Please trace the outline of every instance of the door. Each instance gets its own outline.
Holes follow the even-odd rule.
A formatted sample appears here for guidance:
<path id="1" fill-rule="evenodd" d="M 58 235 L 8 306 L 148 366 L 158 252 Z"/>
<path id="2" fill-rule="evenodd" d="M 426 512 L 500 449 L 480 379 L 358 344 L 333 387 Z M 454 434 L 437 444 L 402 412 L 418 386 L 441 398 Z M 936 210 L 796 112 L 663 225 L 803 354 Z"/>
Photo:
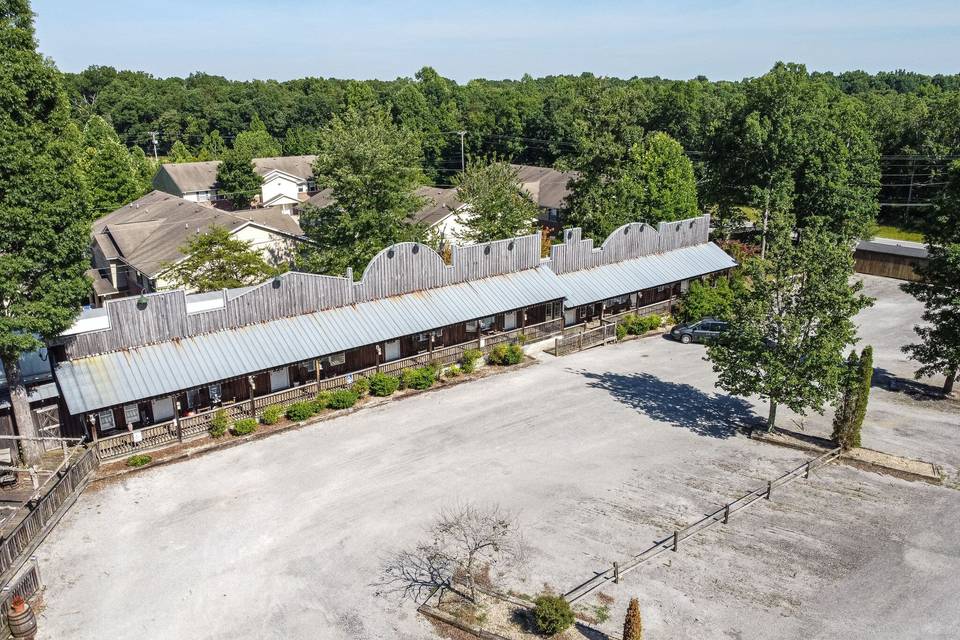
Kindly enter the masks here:
<path id="1" fill-rule="evenodd" d="M 167 397 L 154 400 L 151 403 L 153 418 L 153 422 L 156 424 L 173 418 L 174 413 L 173 398 L 171 397 Z"/>
<path id="2" fill-rule="evenodd" d="M 385 343 L 385 361 L 389 362 L 400 358 L 400 340 L 395 340 Z"/>
<path id="3" fill-rule="evenodd" d="M 510 312 L 504 314 L 503 327 L 505 331 L 508 331 L 516 328 L 517 324 L 517 312 Z"/>
<path id="4" fill-rule="evenodd" d="M 270 371 L 270 384 L 271 392 L 279 391 L 288 388 L 290 385 L 288 368 L 283 368 Z"/>
<path id="5" fill-rule="evenodd" d="M 577 316 L 577 309 L 576 308 L 572 309 L 568 309 L 564 311 L 564 326 L 570 326 L 576 324 Z"/>

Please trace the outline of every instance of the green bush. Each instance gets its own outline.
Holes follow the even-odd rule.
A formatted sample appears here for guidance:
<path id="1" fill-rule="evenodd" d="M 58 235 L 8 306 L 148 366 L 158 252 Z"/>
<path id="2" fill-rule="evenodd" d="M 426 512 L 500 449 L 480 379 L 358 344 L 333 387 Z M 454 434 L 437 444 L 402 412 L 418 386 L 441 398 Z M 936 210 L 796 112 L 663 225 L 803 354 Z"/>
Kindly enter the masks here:
<path id="1" fill-rule="evenodd" d="M 538 596 L 534 602 L 534 620 L 538 630 L 547 635 L 553 635 L 563 632 L 574 623 L 574 615 L 568 602 L 561 596 L 549 595 L 545 594 Z"/>
<path id="2" fill-rule="evenodd" d="M 349 408 L 355 405 L 359 398 L 353 390 L 347 389 L 343 389 L 332 392 L 327 406 L 332 409 L 344 409 Z"/>
<path id="3" fill-rule="evenodd" d="M 222 437 L 226 432 L 230 425 L 230 420 L 223 408 L 215 412 L 208 429 L 210 435 L 214 438 Z"/>
<path id="4" fill-rule="evenodd" d="M 273 425 L 277 423 L 284 414 L 284 411 L 282 407 L 278 405 L 271 405 L 264 409 L 260 418 L 260 422 L 265 425 Z"/>
<path id="5" fill-rule="evenodd" d="M 400 378 L 379 372 L 370 377 L 370 391 L 373 396 L 384 397 L 389 396 L 396 392 L 400 385 Z"/>
<path id="6" fill-rule="evenodd" d="M 437 369 L 427 366 L 418 368 L 404 370 L 401 374 L 400 380 L 402 388 L 422 390 L 430 388 L 436 381 Z"/>
<path id="7" fill-rule="evenodd" d="M 360 377 L 356 379 L 351 388 L 358 396 L 358 397 L 362 397 L 368 394 L 370 390 L 370 380 L 365 377 Z"/>
<path id="8" fill-rule="evenodd" d="M 302 401 L 291 404 L 287 408 L 285 414 L 288 419 L 295 422 L 300 422 L 309 418 L 315 414 L 315 406 L 313 401 Z"/>
<path id="9" fill-rule="evenodd" d="M 487 358 L 488 363 L 500 366 L 506 366 L 518 364 L 523 360 L 524 354 L 522 347 L 517 344 L 500 344 L 495 346 Z"/>
<path id="10" fill-rule="evenodd" d="M 729 321 L 731 317 L 739 283 L 734 279 L 726 277 L 717 277 L 712 284 L 693 280 L 687 292 L 683 294 L 677 308 L 677 319 L 681 322 L 693 322 L 709 317 Z"/>
<path id="11" fill-rule="evenodd" d="M 622 323 L 618 323 L 616 327 L 616 338 L 618 341 L 624 339 L 627 334 L 626 327 Z"/>
<path id="12" fill-rule="evenodd" d="M 126 463 L 127 466 L 136 468 L 144 466 L 152 461 L 152 457 L 148 455 L 142 454 L 137 454 L 127 458 Z"/>
<path id="13" fill-rule="evenodd" d="M 621 319 L 617 329 L 618 333 L 618 337 L 620 337 L 620 328 L 622 327 L 626 334 L 635 335 L 642 335 L 649 331 L 660 327 L 662 323 L 662 318 L 656 314 L 641 317 L 633 314 L 628 314 Z"/>
<path id="14" fill-rule="evenodd" d="M 452 378 L 458 377 L 463 374 L 462 370 L 460 366 L 455 364 L 447 368 L 446 372 L 446 376 Z"/>
<path id="15" fill-rule="evenodd" d="M 461 357 L 460 363 L 462 372 L 467 374 L 471 373 L 476 369 L 476 364 L 482 357 L 482 352 L 478 349 L 466 349 Z"/>
<path id="16" fill-rule="evenodd" d="M 331 395 L 330 392 L 323 391 L 318 393 L 316 397 L 310 402 L 313 406 L 313 413 L 318 414 L 328 407 Z"/>
<path id="17" fill-rule="evenodd" d="M 245 418 L 236 421 L 231 429 L 231 433 L 236 436 L 243 436 L 255 432 L 257 428 L 257 421 L 252 418 Z"/>

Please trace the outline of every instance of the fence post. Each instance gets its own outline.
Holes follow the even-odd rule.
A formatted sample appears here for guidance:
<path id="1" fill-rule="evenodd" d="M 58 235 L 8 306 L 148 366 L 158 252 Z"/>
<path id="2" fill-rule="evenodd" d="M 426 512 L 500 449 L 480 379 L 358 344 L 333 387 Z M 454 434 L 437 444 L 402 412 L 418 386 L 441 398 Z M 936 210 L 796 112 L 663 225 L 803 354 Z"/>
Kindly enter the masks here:
<path id="1" fill-rule="evenodd" d="M 808 461 L 806 465 L 806 467 L 804 475 L 804 479 L 808 479 L 809 477 L 811 467 L 811 463 Z"/>
<path id="2" fill-rule="evenodd" d="M 560 355 L 560 342 L 561 338 L 559 337 L 555 337 L 555 356 L 559 357 Z"/>
<path id="3" fill-rule="evenodd" d="M 678 532 L 676 529 L 673 534 L 673 546 L 672 550 L 673 552 L 677 552 L 679 539 L 678 538 Z"/>
<path id="4" fill-rule="evenodd" d="M 725 505 L 724 510 L 723 524 L 728 524 L 729 516 L 729 503 Z"/>
<path id="5" fill-rule="evenodd" d="M 620 581 L 620 574 L 619 565 L 618 561 L 613 563 L 614 579 L 614 583 L 619 585 Z"/>
<path id="6" fill-rule="evenodd" d="M 582 347 L 583 341 L 583 331 L 581 330 L 582 331 L 578 333 L 578 351 L 582 351 L 583 345 Z"/>
<path id="7" fill-rule="evenodd" d="M 182 429 L 180 420 L 177 410 L 174 413 L 174 423 L 176 430 L 177 434 L 178 442 L 183 443 Z"/>
<path id="8" fill-rule="evenodd" d="M 770 500 L 772 488 L 772 481 L 768 480 L 767 485 L 767 490 L 765 498 L 768 500 Z"/>

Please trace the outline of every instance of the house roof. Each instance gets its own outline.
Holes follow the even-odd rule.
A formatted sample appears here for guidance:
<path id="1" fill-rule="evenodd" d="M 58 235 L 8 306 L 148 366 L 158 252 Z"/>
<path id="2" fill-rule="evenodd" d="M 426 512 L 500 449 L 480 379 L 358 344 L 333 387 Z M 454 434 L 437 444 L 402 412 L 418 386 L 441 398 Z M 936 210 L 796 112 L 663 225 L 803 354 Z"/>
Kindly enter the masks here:
<path id="1" fill-rule="evenodd" d="M 544 266 L 519 271 L 245 326 L 57 363 L 56 375 L 71 415 L 148 398 L 166 395 L 182 390 L 347 350 L 519 308 L 562 298 L 564 294 L 554 273 Z"/>
<path id="2" fill-rule="evenodd" d="M 220 161 L 204 161 L 200 162 L 176 163 L 163 163 L 162 169 L 182 194 L 215 189 L 216 184 L 216 177 Z M 253 159 L 255 171 L 262 176 L 273 170 L 278 170 L 296 177 L 306 180 L 313 176 L 312 165 L 317 156 L 311 155 L 292 156 L 261 158 Z"/>
<path id="3" fill-rule="evenodd" d="M 569 195 L 568 183 L 579 175 L 577 172 L 569 171 L 565 173 L 549 167 L 541 167 L 529 165 L 512 164 L 511 166 L 517 171 L 518 179 L 522 186 L 530 195 L 533 200 L 542 208 L 566 209 L 566 199 Z"/>
<path id="4" fill-rule="evenodd" d="M 643 289 L 664 285 L 734 267 L 737 263 L 714 243 L 708 242 L 622 261 L 565 273 L 558 276 L 566 296 L 565 307 L 570 308 L 632 293 Z"/>
<path id="5" fill-rule="evenodd" d="M 232 232 L 247 224 L 253 223 L 266 229 L 293 236 L 302 235 L 302 231 L 295 220 L 276 208 L 230 211 L 226 211 L 190 202 L 176 196 L 155 190 L 119 209 L 96 220 L 93 225 L 93 240 L 108 258 L 119 258 L 139 271 L 151 277 L 162 271 L 165 263 L 176 261 L 184 256 L 179 250 L 193 235 L 205 232 L 216 225 Z"/>
<path id="6" fill-rule="evenodd" d="M 415 194 L 427 200 L 425 205 L 411 216 L 411 221 L 431 226 L 445 218 L 463 204 L 457 197 L 457 188 L 445 188 L 426 186 L 416 188 Z M 321 208 L 328 206 L 334 202 L 332 189 L 328 188 L 313 195 L 303 204 L 309 204 Z"/>

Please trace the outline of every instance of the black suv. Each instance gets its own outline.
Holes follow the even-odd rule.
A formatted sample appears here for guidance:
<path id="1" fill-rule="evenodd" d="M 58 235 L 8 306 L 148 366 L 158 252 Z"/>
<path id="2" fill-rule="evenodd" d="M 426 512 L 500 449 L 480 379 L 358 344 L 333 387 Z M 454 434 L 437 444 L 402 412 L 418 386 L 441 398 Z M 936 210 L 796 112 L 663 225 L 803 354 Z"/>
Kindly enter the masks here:
<path id="1" fill-rule="evenodd" d="M 672 338 L 686 344 L 693 342 L 706 342 L 718 338 L 728 327 L 729 323 L 711 318 L 706 318 L 696 322 L 678 325 L 673 328 L 670 333 Z"/>

